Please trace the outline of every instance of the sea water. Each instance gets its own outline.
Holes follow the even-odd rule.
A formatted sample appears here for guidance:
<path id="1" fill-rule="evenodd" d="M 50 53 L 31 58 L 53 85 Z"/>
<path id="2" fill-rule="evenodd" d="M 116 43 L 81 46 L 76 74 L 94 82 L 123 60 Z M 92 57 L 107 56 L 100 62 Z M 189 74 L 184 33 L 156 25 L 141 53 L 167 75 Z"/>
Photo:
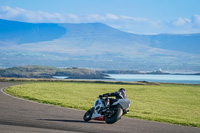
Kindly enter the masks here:
<path id="1" fill-rule="evenodd" d="M 109 76 L 109 78 L 113 78 L 116 81 L 140 81 L 157 82 L 162 82 L 173 83 L 177 83 L 194 84 L 200 84 L 200 75 L 173 75 L 169 74 L 165 75 L 146 74 L 108 74 Z"/>

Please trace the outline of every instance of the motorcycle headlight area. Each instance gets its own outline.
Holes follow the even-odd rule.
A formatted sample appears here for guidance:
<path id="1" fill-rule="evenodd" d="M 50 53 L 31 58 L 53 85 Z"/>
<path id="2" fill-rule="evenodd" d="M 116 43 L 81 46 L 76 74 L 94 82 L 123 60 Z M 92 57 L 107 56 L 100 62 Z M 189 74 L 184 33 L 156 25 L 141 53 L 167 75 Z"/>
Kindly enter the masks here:
<path id="1" fill-rule="evenodd" d="M 98 113 L 99 112 L 104 108 L 104 105 L 101 100 L 96 100 L 94 104 L 95 109 Z"/>

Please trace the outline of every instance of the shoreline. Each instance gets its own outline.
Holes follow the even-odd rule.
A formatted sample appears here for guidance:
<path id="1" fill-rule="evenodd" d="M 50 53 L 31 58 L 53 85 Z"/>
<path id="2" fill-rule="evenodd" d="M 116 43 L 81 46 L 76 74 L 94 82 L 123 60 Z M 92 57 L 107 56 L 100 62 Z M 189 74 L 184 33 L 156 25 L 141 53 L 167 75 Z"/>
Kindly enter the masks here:
<path id="1" fill-rule="evenodd" d="M 171 84 L 175 85 L 173 84 L 182 85 L 191 85 L 200 86 L 200 84 L 181 83 L 177 83 L 161 82 L 157 82 L 141 81 L 122 81 L 106 80 L 100 79 L 102 80 L 94 79 L 57 79 L 41 78 L 6 78 L 0 77 L 0 82 L 79 82 L 92 83 L 96 83 L 113 84 L 121 84 L 138 85 L 154 85 L 167 84 Z"/>

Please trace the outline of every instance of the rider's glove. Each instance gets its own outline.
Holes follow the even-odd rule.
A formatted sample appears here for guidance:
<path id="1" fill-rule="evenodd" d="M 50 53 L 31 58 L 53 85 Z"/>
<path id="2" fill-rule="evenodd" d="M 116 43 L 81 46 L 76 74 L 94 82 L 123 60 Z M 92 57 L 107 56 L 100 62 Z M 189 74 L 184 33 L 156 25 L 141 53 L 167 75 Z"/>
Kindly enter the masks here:
<path id="1" fill-rule="evenodd" d="M 100 98 L 104 96 L 103 95 L 99 95 Z"/>

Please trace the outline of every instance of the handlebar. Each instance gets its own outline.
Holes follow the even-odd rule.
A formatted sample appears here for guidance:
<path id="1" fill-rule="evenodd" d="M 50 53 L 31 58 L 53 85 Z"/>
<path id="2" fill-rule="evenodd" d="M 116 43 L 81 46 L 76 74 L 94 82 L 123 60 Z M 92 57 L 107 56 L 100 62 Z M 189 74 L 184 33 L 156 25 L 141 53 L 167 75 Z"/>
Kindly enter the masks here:
<path id="1" fill-rule="evenodd" d="M 109 97 L 107 96 L 100 96 L 96 98 L 98 98 L 103 99 L 104 97 L 107 98 Z"/>

